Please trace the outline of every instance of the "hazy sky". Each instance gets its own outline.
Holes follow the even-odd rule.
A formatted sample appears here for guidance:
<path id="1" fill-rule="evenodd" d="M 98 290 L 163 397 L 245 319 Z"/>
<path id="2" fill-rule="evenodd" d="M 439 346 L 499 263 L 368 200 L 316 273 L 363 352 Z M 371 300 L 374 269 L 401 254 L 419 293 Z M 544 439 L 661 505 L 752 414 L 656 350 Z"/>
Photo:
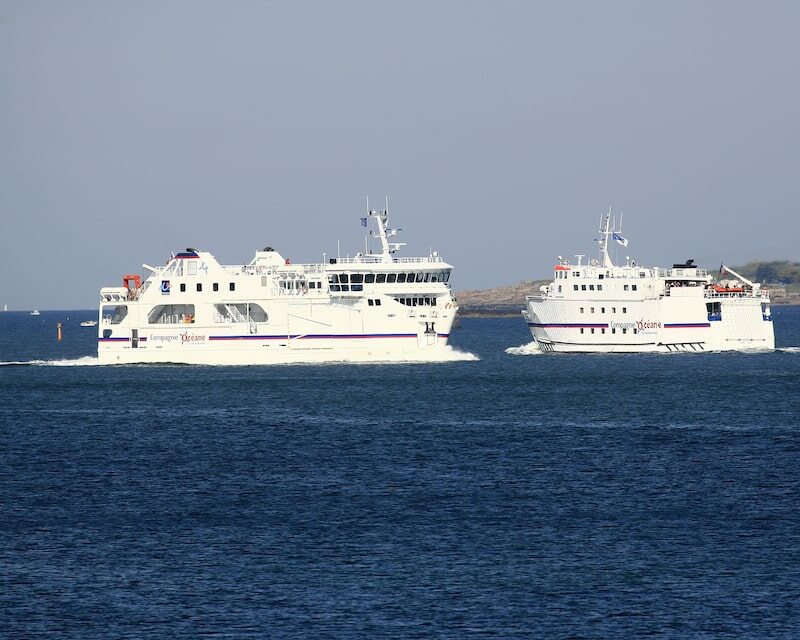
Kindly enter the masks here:
<path id="1" fill-rule="evenodd" d="M 322 254 L 363 249 L 360 219 L 367 194 L 378 204 L 389 193 L 395 224 L 404 228 L 408 254 L 427 254 L 430 244 L 455 266 L 454 289 L 481 288 L 549 275 L 556 254 L 592 253 L 598 216 L 611 205 L 624 212 L 630 255 L 645 264 L 668 264 L 691 256 L 703 265 L 738 264 L 751 259 L 800 259 L 800 3 L 796 2 L 337 2 L 9 2 L 0 0 L 0 297 L 12 309 L 94 307 L 100 288 L 188 246 L 208 249 L 224 263 L 248 262 L 254 250 L 269 243 L 295 262 L 321 260 Z"/>

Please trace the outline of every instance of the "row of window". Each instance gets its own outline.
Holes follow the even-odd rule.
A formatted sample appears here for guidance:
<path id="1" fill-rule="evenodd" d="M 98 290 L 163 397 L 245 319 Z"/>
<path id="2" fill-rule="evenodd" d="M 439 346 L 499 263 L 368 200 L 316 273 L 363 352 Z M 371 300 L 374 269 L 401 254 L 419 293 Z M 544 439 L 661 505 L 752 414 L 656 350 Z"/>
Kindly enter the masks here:
<path id="1" fill-rule="evenodd" d="M 267 322 L 268 316 L 266 312 L 260 305 L 253 303 L 236 303 L 232 304 L 215 304 L 214 323 L 230 323 Z M 148 324 L 191 324 L 195 322 L 195 304 L 165 304 L 155 306 L 148 315 Z M 127 307 L 116 307 L 114 315 L 107 314 L 104 306 L 104 318 L 110 318 L 110 324 L 118 324 L 127 313 Z M 120 318 L 120 308 L 122 313 Z"/>
<path id="2" fill-rule="evenodd" d="M 606 334 L 606 329 L 604 328 L 600 328 L 601 334 Z M 627 334 L 627 328 L 622 328 L 621 330 L 623 334 Z M 616 328 L 611 328 L 611 333 L 614 334 L 617 332 Z M 590 328 L 591 335 L 595 333 L 595 328 Z M 633 334 L 637 334 L 637 328 L 632 328 Z M 584 334 L 584 328 L 581 328 L 579 333 Z"/>
<path id="3" fill-rule="evenodd" d="M 622 313 L 628 313 L 628 307 L 622 307 Z M 600 307 L 600 313 L 604 313 L 606 312 L 606 308 L 604 307 Z M 615 307 L 611 307 L 611 313 L 615 313 L 617 312 L 617 308 Z M 594 313 L 594 307 L 589 307 L 589 313 Z M 581 307 L 581 313 L 585 313 L 585 311 L 583 307 Z"/>
<path id="4" fill-rule="evenodd" d="M 196 292 L 203 292 L 203 284 L 199 282 L 196 285 Z M 186 292 L 187 283 L 180 283 L 179 287 L 181 292 Z M 216 283 L 212 283 L 212 290 L 215 292 L 219 291 L 219 283 L 214 282 Z M 230 281 L 229 286 L 229 291 L 235 291 L 235 283 Z"/>
<path id="5" fill-rule="evenodd" d="M 408 306 L 436 306 L 436 297 L 395 297 L 394 299 L 401 304 Z"/>
<path id="6" fill-rule="evenodd" d="M 352 273 L 330 274 L 328 277 L 330 284 L 367 284 L 400 283 L 449 282 L 450 271 L 442 271 L 440 272 L 421 272 L 399 273 L 369 273 L 365 274 L 357 273 Z"/>
<path id="7" fill-rule="evenodd" d="M 568 277 L 571 272 L 572 277 L 581 277 L 581 273 L 578 271 L 565 271 L 559 270 L 555 272 L 555 279 L 564 279 Z M 610 274 L 599 273 L 596 277 L 600 280 L 611 277 Z M 639 272 L 638 275 L 641 279 L 642 278 L 646 277 L 646 272 Z"/>
<path id="8" fill-rule="evenodd" d="M 379 299 L 368 299 L 368 306 L 381 306 L 381 300 Z"/>

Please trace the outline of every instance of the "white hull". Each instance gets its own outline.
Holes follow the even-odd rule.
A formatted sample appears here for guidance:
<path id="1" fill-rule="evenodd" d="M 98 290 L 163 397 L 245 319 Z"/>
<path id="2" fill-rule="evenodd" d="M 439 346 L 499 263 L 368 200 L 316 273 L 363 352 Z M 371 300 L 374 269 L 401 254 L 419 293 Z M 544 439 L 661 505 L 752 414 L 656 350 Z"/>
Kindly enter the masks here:
<path id="1" fill-rule="evenodd" d="M 559 257 L 552 283 L 541 287 L 541 295 L 528 296 L 524 317 L 534 338 L 543 352 L 623 353 L 767 350 L 774 349 L 775 343 L 768 291 L 727 268 L 720 268 L 738 279 L 716 284 L 706 270 L 699 268 L 690 260 L 667 269 L 642 267 L 629 259 L 624 266 L 617 266 L 612 262 L 608 246 L 609 237 L 626 246 L 628 241 L 617 231 L 612 230 L 609 214 L 600 230 L 600 258 L 583 265 L 581 254 L 576 265 Z"/>
<path id="2" fill-rule="evenodd" d="M 369 337 L 336 339 L 334 344 L 324 338 L 318 339 L 293 339 L 279 338 L 244 340 L 237 345 L 227 341 L 220 344 L 177 344 L 173 347 L 142 343 L 135 350 L 129 343 L 116 348 L 98 351 L 100 364 L 116 364 L 167 363 L 221 365 L 257 365 L 348 362 L 432 362 L 449 360 L 452 353 L 451 348 L 447 346 L 447 336 L 431 337 L 429 345 L 426 338 L 421 345 L 418 336 L 385 338 Z M 315 346 L 311 341 L 327 343 L 323 346 Z"/>
<path id="3" fill-rule="evenodd" d="M 447 340 L 458 309 L 448 284 L 451 268 L 434 251 L 427 257 L 397 258 L 394 254 L 401 244 L 387 241 L 399 231 L 386 226 L 388 213 L 371 211 L 361 224 L 372 218 L 378 228 L 377 237 L 381 242 L 381 253 L 331 259 L 325 264 L 294 264 L 269 247 L 257 252 L 250 264 L 223 266 L 208 252 L 191 249 L 170 257 L 164 267 L 145 266 L 152 274 L 142 283 L 138 274 L 123 276 L 124 286 L 102 288 L 98 322 L 98 357 L 101 364 L 172 363 L 222 365 L 387 361 L 432 361 L 453 359 Z"/>

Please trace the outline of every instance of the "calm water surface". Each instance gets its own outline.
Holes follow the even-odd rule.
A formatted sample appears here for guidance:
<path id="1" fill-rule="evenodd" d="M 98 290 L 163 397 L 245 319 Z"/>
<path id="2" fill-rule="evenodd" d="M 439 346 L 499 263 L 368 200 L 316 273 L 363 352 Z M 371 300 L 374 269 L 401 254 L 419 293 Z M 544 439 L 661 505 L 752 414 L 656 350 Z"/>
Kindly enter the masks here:
<path id="1" fill-rule="evenodd" d="M 431 365 L 233 367 L 0 365 L 0 637 L 17 638 L 633 638 L 798 638 L 800 630 L 800 308 L 774 307 L 778 352 L 757 354 L 587 355 L 515 356 L 504 350 L 530 341 L 522 319 L 463 319 L 451 342 L 482 360 Z M 93 363 L 95 332 L 77 325 L 94 312 L 0 313 L 0 362 Z M 64 342 L 55 343 L 55 321 L 64 321 Z"/>

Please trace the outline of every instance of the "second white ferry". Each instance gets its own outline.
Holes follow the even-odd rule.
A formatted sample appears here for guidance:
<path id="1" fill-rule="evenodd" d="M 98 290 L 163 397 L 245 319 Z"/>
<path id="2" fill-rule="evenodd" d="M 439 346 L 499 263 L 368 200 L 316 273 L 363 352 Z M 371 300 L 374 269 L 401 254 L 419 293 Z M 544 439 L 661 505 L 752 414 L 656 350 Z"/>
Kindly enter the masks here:
<path id="1" fill-rule="evenodd" d="M 139 275 L 124 275 L 122 287 L 101 288 L 98 334 L 98 356 L 101 364 L 149 363 L 244 364 L 344 361 L 422 360 L 444 359 L 450 348 L 446 345 L 458 309 L 448 284 L 452 268 L 434 251 L 429 256 L 401 258 L 394 255 L 405 243 L 389 241 L 400 229 L 388 228 L 388 207 L 381 211 L 370 210 L 361 222 L 364 227 L 372 226 L 369 235 L 380 243 L 380 250 L 345 258 L 338 257 L 321 264 L 294 264 L 269 246 L 258 252 L 247 265 L 222 266 L 211 253 L 191 248 L 170 257 L 164 267 L 143 266 L 151 272 L 143 282 Z"/>
<path id="2" fill-rule="evenodd" d="M 584 256 L 578 256 L 575 265 L 559 256 L 552 283 L 541 287 L 541 294 L 527 297 L 527 307 L 523 315 L 539 348 L 546 352 L 636 352 L 715 351 L 775 348 L 769 292 L 725 266 L 720 269 L 734 278 L 716 282 L 706 270 L 698 268 L 692 259 L 668 269 L 643 267 L 628 258 L 622 267 L 613 263 L 609 249 L 610 240 L 627 247 L 628 241 L 612 223 L 610 212 L 601 225 L 599 240 L 600 257 L 583 263 Z"/>

